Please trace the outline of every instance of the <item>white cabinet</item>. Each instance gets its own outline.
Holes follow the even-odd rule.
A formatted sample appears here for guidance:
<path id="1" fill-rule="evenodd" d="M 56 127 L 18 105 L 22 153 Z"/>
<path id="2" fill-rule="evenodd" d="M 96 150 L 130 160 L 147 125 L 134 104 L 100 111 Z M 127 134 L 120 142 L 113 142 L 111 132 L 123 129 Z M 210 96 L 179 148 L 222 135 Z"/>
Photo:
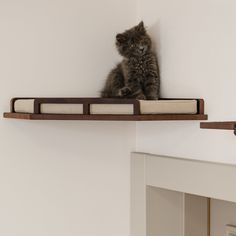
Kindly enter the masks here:
<path id="1" fill-rule="evenodd" d="M 225 236 L 236 236 L 236 234 L 228 231 L 227 224 L 236 224 L 236 204 L 227 202 L 226 201 L 236 202 L 236 191 L 232 187 L 236 178 L 236 165 L 229 165 L 175 158 L 139 153 L 133 153 L 131 160 L 131 236 Z"/>

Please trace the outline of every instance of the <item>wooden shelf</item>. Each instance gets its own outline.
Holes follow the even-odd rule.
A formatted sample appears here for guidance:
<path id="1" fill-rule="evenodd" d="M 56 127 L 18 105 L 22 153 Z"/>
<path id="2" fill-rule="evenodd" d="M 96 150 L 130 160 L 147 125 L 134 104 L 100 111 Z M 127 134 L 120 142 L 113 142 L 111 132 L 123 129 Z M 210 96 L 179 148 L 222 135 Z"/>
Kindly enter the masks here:
<path id="1" fill-rule="evenodd" d="M 116 121 L 163 121 L 167 120 L 171 121 L 176 120 L 207 120 L 207 116 L 204 112 L 204 99 L 178 99 L 181 100 L 196 100 L 197 104 L 197 114 L 141 114 L 140 107 L 140 101 L 135 99 L 115 99 L 93 98 L 12 98 L 10 106 L 10 111 L 3 114 L 4 118 L 22 119 L 31 120 L 93 120 Z M 82 105 L 82 114 L 55 114 L 41 113 L 41 104 L 78 104 Z M 131 106 L 133 110 L 133 114 L 126 115 L 124 114 L 91 114 L 90 108 L 92 104 L 112 105 L 116 104 L 127 105 Z M 23 100 L 32 100 L 33 111 L 29 113 L 23 113 L 15 111 L 15 103 L 19 100 Z M 177 100 L 175 99 L 163 99 L 166 100 Z"/>
<path id="2" fill-rule="evenodd" d="M 200 124 L 200 128 L 205 129 L 215 129 L 230 130 L 234 130 L 234 134 L 236 135 L 236 121 L 223 121 L 221 122 L 201 122 Z"/>
<path id="3" fill-rule="evenodd" d="M 207 120 L 207 115 L 198 114 L 194 115 L 179 114 L 161 115 L 84 115 L 54 114 L 39 114 L 17 113 L 4 113 L 4 118 L 24 119 L 29 120 L 94 120 L 115 121 L 158 121 L 185 120 Z"/>

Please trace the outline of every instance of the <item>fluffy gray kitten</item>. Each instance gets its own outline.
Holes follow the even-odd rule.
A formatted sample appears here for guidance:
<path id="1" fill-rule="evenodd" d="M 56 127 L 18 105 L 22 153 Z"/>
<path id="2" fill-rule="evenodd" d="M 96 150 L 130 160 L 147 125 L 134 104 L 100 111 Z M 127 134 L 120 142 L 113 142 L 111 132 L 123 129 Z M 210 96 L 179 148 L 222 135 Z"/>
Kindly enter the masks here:
<path id="1" fill-rule="evenodd" d="M 140 22 L 138 25 L 116 36 L 116 45 L 120 55 L 124 57 L 121 63 L 116 66 L 109 74 L 104 87 L 100 95 L 105 98 L 129 98 L 144 99 L 155 100 L 159 98 L 160 85 L 160 81 L 158 64 L 157 59 L 151 48 L 152 44 L 150 36 L 146 32 L 143 22 Z"/>

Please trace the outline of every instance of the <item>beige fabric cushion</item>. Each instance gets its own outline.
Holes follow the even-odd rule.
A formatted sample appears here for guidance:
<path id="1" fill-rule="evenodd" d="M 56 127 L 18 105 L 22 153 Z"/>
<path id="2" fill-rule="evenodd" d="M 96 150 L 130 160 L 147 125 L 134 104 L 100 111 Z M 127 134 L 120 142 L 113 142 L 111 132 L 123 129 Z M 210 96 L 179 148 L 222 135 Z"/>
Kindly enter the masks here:
<path id="1" fill-rule="evenodd" d="M 56 114 L 83 114 L 83 105 L 81 104 L 41 104 L 41 113 Z"/>
<path id="2" fill-rule="evenodd" d="M 197 112 L 197 101 L 195 100 L 164 100 L 154 101 L 144 100 L 140 100 L 140 108 L 141 114 L 196 114 Z"/>
<path id="3" fill-rule="evenodd" d="M 14 104 L 14 108 L 15 112 L 24 113 L 33 113 L 34 111 L 34 99 L 18 99 L 20 100 L 16 100 Z"/>
<path id="4" fill-rule="evenodd" d="M 83 114 L 83 105 L 81 104 L 41 104 L 41 113 L 48 114 Z M 21 100 L 16 100 L 14 110 L 15 108 L 15 112 L 26 113 L 34 113 L 34 99 L 19 99 Z"/>
<path id="5" fill-rule="evenodd" d="M 144 100 L 140 100 L 140 108 L 141 114 L 197 114 L 197 100 L 160 100 L 154 101 Z M 90 104 L 90 110 L 91 114 L 116 114 L 133 115 L 133 104 Z M 54 114 L 83 114 L 83 104 L 41 104 L 41 113 Z M 20 99 L 15 101 L 15 112 L 26 113 L 34 113 L 34 99 Z"/>
<path id="6" fill-rule="evenodd" d="M 90 114 L 119 114 L 132 115 L 134 113 L 133 109 L 133 105 L 131 104 L 91 104 L 90 107 Z"/>

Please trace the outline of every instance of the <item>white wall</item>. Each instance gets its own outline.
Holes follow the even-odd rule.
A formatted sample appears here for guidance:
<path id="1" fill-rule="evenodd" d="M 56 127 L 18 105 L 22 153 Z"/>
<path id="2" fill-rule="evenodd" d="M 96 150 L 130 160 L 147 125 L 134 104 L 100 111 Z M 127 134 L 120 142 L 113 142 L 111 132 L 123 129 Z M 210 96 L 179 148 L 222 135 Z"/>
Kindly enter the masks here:
<path id="1" fill-rule="evenodd" d="M 76 236 L 108 235 L 129 236 L 129 156 L 134 146 L 135 124 L 124 122 L 42 121 L 22 121 L 0 119 L 0 235 L 9 236 L 63 236 L 67 235 Z M 80 0 L 0 0 L 0 103 L 0 113 L 9 110 L 9 100 L 13 96 L 96 96 L 109 70 L 119 60 L 114 45 L 115 33 L 134 25 L 135 13 L 132 9 L 134 0 L 104 0 L 96 1 Z"/>
<path id="2" fill-rule="evenodd" d="M 235 89 L 236 81 L 235 59 L 236 51 L 235 9 L 236 4 L 235 0 L 102 0 L 98 1 L 72 0 L 0 0 L 0 97 L 0 113 L 8 110 L 10 98 L 16 96 L 97 96 L 107 73 L 119 58 L 113 44 L 115 34 L 136 23 L 135 18 L 144 20 L 156 42 L 160 61 L 162 80 L 162 97 L 203 97 L 206 101 L 206 110 L 211 120 L 235 120 L 236 112 L 233 108 L 236 97 Z M 0 119 L 0 234 L 5 236 L 58 235 L 82 235 L 86 236 L 97 235 L 129 236 L 129 154 L 135 147 L 135 132 L 137 132 L 136 141 L 136 150 L 159 154 L 218 161 L 236 163 L 235 137 L 232 132 L 199 130 L 199 122 L 137 122 L 137 131 L 134 123 L 122 122 L 15 121 Z"/>
<path id="3" fill-rule="evenodd" d="M 234 107 L 236 99 L 236 95 L 235 91 L 236 83 L 235 57 L 236 53 L 236 30 L 235 26 L 236 18 L 236 1 L 230 0 L 138 0 L 138 19 L 143 19 L 147 25 L 152 36 L 157 45 L 157 49 L 160 61 L 162 97 L 200 97 L 205 99 L 206 105 L 206 111 L 209 115 L 209 120 L 235 120 L 236 116 L 236 110 Z M 137 124 L 137 149 L 138 151 L 175 156 L 232 163 L 236 163 L 236 158 L 235 137 L 232 131 L 204 130 L 199 130 L 199 122 L 196 121 L 184 122 L 141 122 Z"/>

